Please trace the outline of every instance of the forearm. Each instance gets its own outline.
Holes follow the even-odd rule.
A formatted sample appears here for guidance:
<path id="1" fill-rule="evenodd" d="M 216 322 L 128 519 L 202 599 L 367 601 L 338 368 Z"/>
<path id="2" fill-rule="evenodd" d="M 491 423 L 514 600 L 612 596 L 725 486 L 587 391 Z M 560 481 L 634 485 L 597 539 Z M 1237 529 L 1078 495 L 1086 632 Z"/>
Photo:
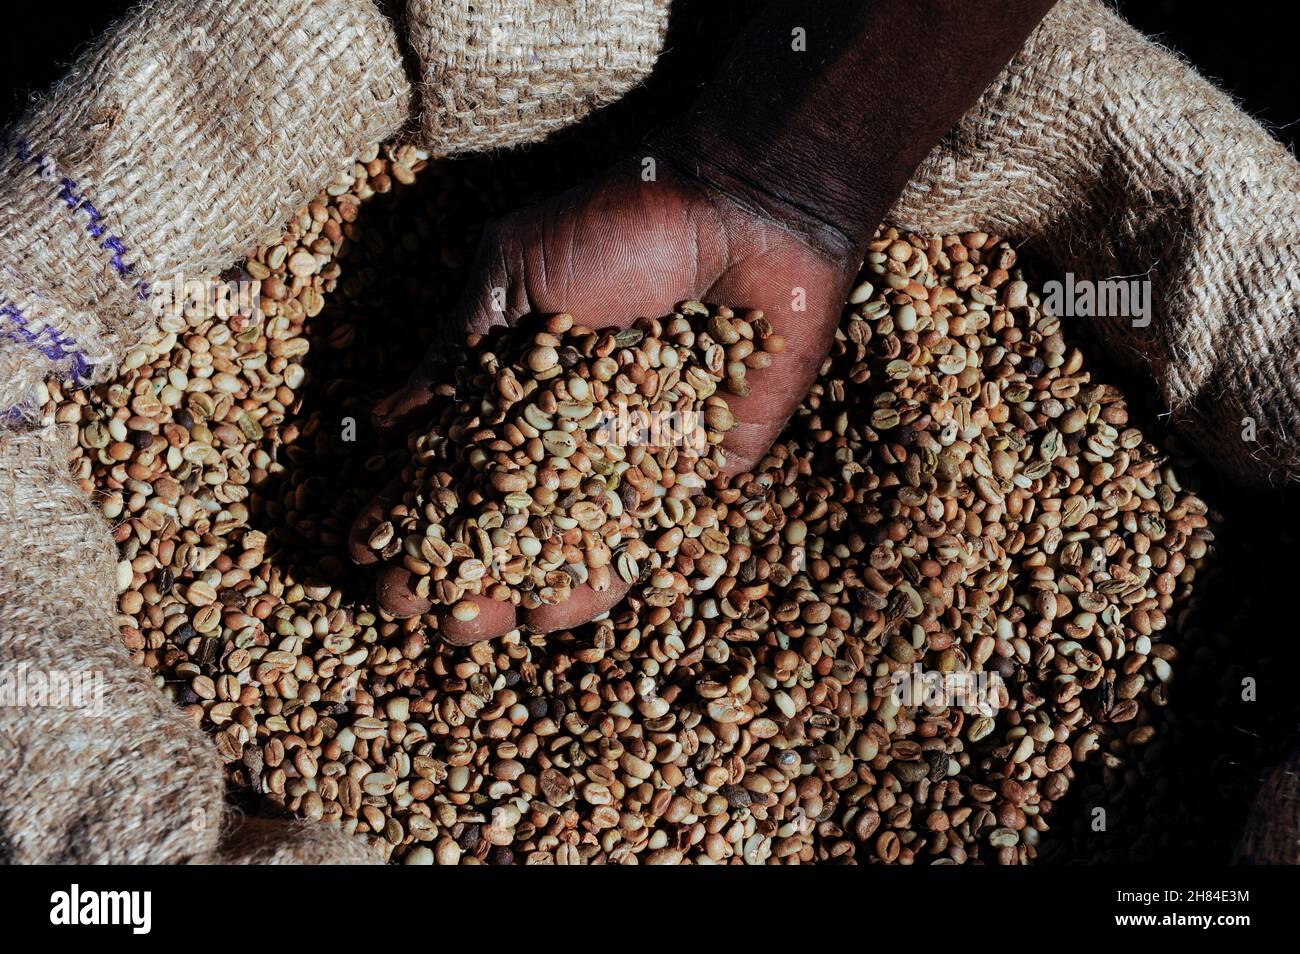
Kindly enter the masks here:
<path id="1" fill-rule="evenodd" d="M 990 84 L 1050 7 L 1053 0 L 1009 0 L 977 6 L 952 0 L 822 0 L 809 4 L 771 0 L 738 39 L 719 73 L 688 114 L 654 138 L 651 148 L 668 163 L 801 232 L 819 244 L 860 250 L 924 157 Z"/>

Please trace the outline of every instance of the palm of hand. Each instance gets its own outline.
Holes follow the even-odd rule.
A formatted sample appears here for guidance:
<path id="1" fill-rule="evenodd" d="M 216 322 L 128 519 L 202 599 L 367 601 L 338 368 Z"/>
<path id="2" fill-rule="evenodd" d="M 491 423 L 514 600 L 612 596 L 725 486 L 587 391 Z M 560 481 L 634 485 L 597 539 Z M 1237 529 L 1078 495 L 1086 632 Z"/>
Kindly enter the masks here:
<path id="1" fill-rule="evenodd" d="M 762 310 L 788 345 L 769 367 L 752 373 L 752 394 L 727 399 L 739 423 L 724 442 L 728 473 L 742 473 L 758 462 L 813 381 L 829 343 L 856 264 L 812 247 L 790 231 L 695 187 L 642 181 L 636 171 L 623 169 L 509 218 L 484 238 L 469 292 L 454 320 L 465 329 L 479 332 L 529 313 L 569 312 L 577 322 L 596 327 L 630 325 L 637 317 L 665 315 L 681 300 L 694 299 Z M 579 586 L 564 604 L 518 613 L 512 605 L 481 600 L 479 617 L 467 623 L 447 618 L 441 622 L 443 636 L 460 643 L 499 635 L 521 624 L 543 632 L 580 624 L 616 604 L 627 590 L 617 579 L 604 593 Z M 417 424 L 430 395 L 425 379 L 418 373 L 409 386 L 376 408 L 376 425 L 393 431 Z M 393 566 L 380 571 L 379 598 L 386 611 L 403 616 L 429 611 L 429 602 L 414 596 L 408 571 Z M 359 563 L 375 562 L 365 542 L 402 485 L 395 481 L 359 518 L 352 533 L 352 555 Z"/>

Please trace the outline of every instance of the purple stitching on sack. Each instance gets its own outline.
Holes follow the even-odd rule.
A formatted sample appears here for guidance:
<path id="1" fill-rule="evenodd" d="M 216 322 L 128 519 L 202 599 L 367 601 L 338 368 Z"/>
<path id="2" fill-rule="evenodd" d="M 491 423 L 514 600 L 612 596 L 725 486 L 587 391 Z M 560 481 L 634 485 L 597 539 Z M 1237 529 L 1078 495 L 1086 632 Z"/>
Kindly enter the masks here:
<path id="1" fill-rule="evenodd" d="M 125 253 L 125 248 L 119 237 L 111 236 L 101 246 L 114 252 L 112 262 L 119 275 L 124 277 L 130 274 L 134 269 L 134 264 L 127 264 L 122 260 Z"/>
<path id="2" fill-rule="evenodd" d="M 75 180 L 62 175 L 58 196 L 72 212 L 84 211 L 88 218 L 86 229 L 98 243 L 107 231 L 102 223 L 102 214 L 83 192 L 79 192 Z M 99 246 L 112 252 L 111 264 L 120 277 L 127 277 L 135 271 L 135 264 L 124 261 L 127 250 L 120 237 L 110 234 Z M 32 153 L 28 141 L 21 139 L 14 148 L 20 161 L 35 164 L 42 176 L 47 176 L 52 163 L 45 155 Z M 149 294 L 147 284 L 141 281 L 136 287 L 142 291 L 141 300 L 147 299 Z"/>
<path id="3" fill-rule="evenodd" d="M 33 330 L 27 317 L 14 304 L 4 304 L 0 309 L 0 315 L 9 320 L 10 330 L 0 332 L 0 339 L 23 343 L 36 350 L 52 361 L 59 362 L 69 359 L 69 371 L 77 385 L 86 384 L 90 376 L 91 368 L 75 339 L 48 324 L 37 330 Z"/>
<path id="4" fill-rule="evenodd" d="M 0 324 L 0 339 L 21 343 L 37 351 L 53 362 L 66 362 L 68 372 L 78 385 L 87 384 L 93 369 L 75 338 L 48 324 L 36 329 L 16 305 L 6 303 L 0 306 L 0 316 L 8 321 Z M 88 217 L 84 227 L 98 245 L 112 253 L 111 264 L 119 276 L 124 278 L 134 273 L 135 265 L 124 260 L 128 250 L 119 236 L 107 233 L 102 213 L 78 187 L 76 181 L 66 176 L 60 176 L 58 198 L 74 214 L 81 210 Z M 54 163 L 45 154 L 33 153 L 28 140 L 20 139 L 12 146 L 19 161 L 34 165 L 40 177 L 51 180 L 54 176 Z M 145 301 L 151 296 L 147 281 L 137 281 L 134 286 L 140 300 Z M 10 408 L 0 416 L 7 421 L 21 415 L 21 408 Z"/>
<path id="5" fill-rule="evenodd" d="M 93 237 L 97 239 L 104 233 L 105 229 L 100 223 L 101 215 L 97 209 L 88 201 L 83 201 L 83 207 L 87 212 L 90 217 L 90 223 L 88 227 Z"/>

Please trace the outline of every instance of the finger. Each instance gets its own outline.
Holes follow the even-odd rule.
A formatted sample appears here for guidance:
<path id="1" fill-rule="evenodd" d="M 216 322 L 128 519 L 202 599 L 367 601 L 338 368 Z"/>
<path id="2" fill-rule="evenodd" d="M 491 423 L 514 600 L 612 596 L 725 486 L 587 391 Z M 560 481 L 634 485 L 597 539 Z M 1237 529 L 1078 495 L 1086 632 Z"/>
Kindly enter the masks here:
<path id="1" fill-rule="evenodd" d="M 395 565 L 384 568 L 379 572 L 376 583 L 376 594 L 380 607 L 390 615 L 399 618 L 406 618 L 428 612 L 432 605 L 430 600 L 417 594 L 415 587 L 418 577 L 404 567 Z"/>
<path id="2" fill-rule="evenodd" d="M 568 312 L 577 324 L 593 327 L 625 327 L 638 318 L 663 316 L 676 301 L 694 297 L 704 286 L 701 274 L 716 275 L 717 263 L 722 260 L 725 244 L 715 233 L 713 221 L 703 222 L 678 193 L 641 180 L 639 169 L 629 162 L 595 183 L 586 183 L 512 217 L 502 228 L 498 252 L 506 273 L 521 287 L 504 289 L 512 306 L 517 292 L 529 311 L 545 314 Z"/>
<path id="3" fill-rule="evenodd" d="M 435 376 L 421 367 L 403 388 L 376 404 L 372 412 L 372 424 L 380 440 L 386 442 L 402 437 L 427 420 L 434 396 Z"/>
<path id="4" fill-rule="evenodd" d="M 749 394 L 740 396 L 724 393 L 724 397 L 737 423 L 723 438 L 724 455 L 723 472 L 732 476 L 752 470 L 763 457 L 811 387 L 829 344 L 828 340 L 813 345 L 817 350 L 812 354 L 795 351 L 788 344 L 785 351 L 772 355 L 772 364 L 767 368 L 749 371 L 745 378 L 751 389 Z"/>
<path id="5" fill-rule="evenodd" d="M 426 419 L 436 384 L 449 379 L 451 346 L 461 346 L 467 333 L 484 334 L 493 327 L 512 323 L 529 310 L 524 284 L 509 278 L 523 267 L 519 264 L 510 262 L 512 244 L 504 239 L 499 228 L 493 228 L 484 235 L 470 271 L 471 276 L 459 300 L 447 317 L 440 342 L 433 347 L 402 388 L 378 403 L 372 411 L 372 423 L 383 440 L 403 436 Z"/>
<path id="6" fill-rule="evenodd" d="M 474 619 L 465 620 L 457 619 L 449 610 L 439 614 L 439 633 L 450 643 L 461 645 L 498 637 L 517 628 L 515 607 L 511 604 L 477 596 L 469 596 L 460 602 L 476 605 L 478 612 Z M 376 585 L 376 594 L 381 608 L 392 617 L 405 618 L 426 614 L 434 607 L 431 601 L 417 594 L 415 587 L 418 578 L 403 567 L 391 566 L 379 572 Z"/>
<path id="7" fill-rule="evenodd" d="M 468 596 L 461 602 L 477 604 L 479 611 L 478 615 L 470 620 L 457 620 L 450 612 L 440 615 L 439 632 L 446 641 L 454 645 L 464 645 L 502 636 L 518 627 L 516 609 L 512 604 L 476 596 Z"/>
<path id="8" fill-rule="evenodd" d="M 724 453 L 721 471 L 728 476 L 735 476 L 755 469 L 780 433 L 781 425 L 767 422 L 757 423 L 741 421 L 725 438 L 723 443 Z"/>
<path id="9" fill-rule="evenodd" d="M 618 576 L 612 576 L 610 584 L 604 591 L 598 592 L 587 584 L 576 586 L 564 602 L 527 611 L 524 616 L 527 626 L 535 631 L 545 633 L 579 626 L 608 611 L 622 600 L 631 587 Z"/>
<path id="10" fill-rule="evenodd" d="M 369 546 L 369 541 L 376 528 L 385 521 L 393 505 L 401 499 L 406 486 L 406 481 L 403 474 L 399 473 L 374 497 L 358 515 L 350 528 L 348 544 L 349 553 L 353 561 L 359 565 L 370 566 L 380 561 L 380 555 Z"/>
<path id="11" fill-rule="evenodd" d="M 726 455 L 723 471 L 732 475 L 750 470 L 759 462 L 813 384 L 832 342 L 848 279 L 829 264 L 811 257 L 807 249 L 783 247 L 764 251 L 747 260 L 745 270 L 722 277 L 710 290 L 710 297 L 739 309 L 759 302 L 769 323 L 782 340 L 778 350 L 762 352 L 770 363 L 767 368 L 751 368 L 745 376 L 751 390 L 746 396 L 723 395 L 739 425 L 726 435 L 722 444 Z M 798 287 L 791 284 L 791 276 L 802 282 Z"/>
<path id="12" fill-rule="evenodd" d="M 468 598 L 478 605 L 479 612 L 475 619 L 467 621 L 457 620 L 448 613 L 440 625 L 440 631 L 449 642 L 463 644 L 496 637 L 516 628 L 514 606 L 482 598 Z M 349 552 L 355 563 L 371 566 L 380 560 L 380 554 L 369 547 L 368 541 L 375 528 L 385 519 L 393 503 L 400 498 L 405 486 L 403 475 L 399 474 L 371 501 L 354 522 L 349 535 Z M 432 607 L 431 601 L 417 594 L 415 588 L 417 578 L 402 566 L 389 566 L 379 572 L 376 582 L 376 594 L 380 607 L 392 617 L 406 618 L 427 613 Z"/>
<path id="13" fill-rule="evenodd" d="M 517 240 L 510 237 L 523 227 L 512 223 L 520 221 L 518 217 L 488 229 L 479 245 L 470 272 L 471 277 L 456 304 L 448 315 L 447 333 L 458 340 L 468 334 L 485 334 L 494 327 L 513 324 L 531 310 L 525 282 L 522 277 L 526 269 L 525 257 Z"/>

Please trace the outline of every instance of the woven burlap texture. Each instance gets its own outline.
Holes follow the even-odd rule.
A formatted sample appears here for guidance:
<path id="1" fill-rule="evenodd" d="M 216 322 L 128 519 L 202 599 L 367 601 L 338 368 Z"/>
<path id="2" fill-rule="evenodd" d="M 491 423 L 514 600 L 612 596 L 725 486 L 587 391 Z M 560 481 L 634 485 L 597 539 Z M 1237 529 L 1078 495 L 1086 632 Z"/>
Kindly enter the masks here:
<path id="1" fill-rule="evenodd" d="M 1300 750 L 1296 750 L 1272 772 L 1257 793 L 1246 828 L 1237 850 L 1237 858 L 1240 862 L 1252 864 L 1281 864 L 1294 865 L 1300 863 Z"/>
<path id="2" fill-rule="evenodd" d="M 426 95 L 454 86 L 450 99 L 436 97 L 415 116 L 396 30 L 371 3 L 354 0 L 227 0 L 209 3 L 146 3 L 97 41 L 57 88 L 37 102 L 7 138 L 0 169 L 0 413 L 14 407 L 51 373 L 104 380 L 155 322 L 140 283 L 216 275 L 248 248 L 277 237 L 284 221 L 369 143 L 390 138 L 407 124 L 439 154 L 533 141 L 620 94 L 649 71 L 662 38 L 667 5 L 618 2 L 409 3 Z M 131 662 L 115 625 L 115 547 L 101 514 L 67 471 L 73 429 L 4 430 L 0 428 L 0 677 L 89 679 L 100 705 L 0 705 L 6 757 L 0 764 L 0 860 L 26 862 L 367 863 L 381 857 L 370 844 L 335 827 L 248 817 L 224 804 L 219 757 L 212 743 L 158 692 L 147 671 Z M 579 52 L 596 58 L 572 71 L 565 56 Z M 486 36 L 504 41 L 489 55 L 474 48 Z M 456 117 L 440 116 L 443 102 L 458 103 Z"/>
<path id="3" fill-rule="evenodd" d="M 404 5 L 404 37 L 370 0 L 210 0 L 206 2 L 150 1 L 133 10 L 85 54 L 62 82 L 37 102 L 7 136 L 0 162 L 0 413 L 20 406 L 34 385 L 52 373 L 105 380 L 156 321 L 147 289 L 178 274 L 198 280 L 228 268 L 243 251 L 276 236 L 283 222 L 366 146 L 406 129 L 407 137 L 439 155 L 532 142 L 618 97 L 648 74 L 663 41 L 667 0 L 415 0 Z M 403 45 L 414 59 L 403 64 Z M 408 75 L 417 77 L 414 99 Z"/>
<path id="4" fill-rule="evenodd" d="M 1242 482 L 1295 480 L 1300 464 L 1300 254 L 1294 235 L 1300 218 L 1300 162 L 1194 69 L 1140 34 L 1094 0 L 1062 0 L 951 135 L 931 154 L 896 204 L 891 220 L 923 233 L 989 228 L 1024 242 L 1052 271 L 1091 281 L 1123 276 L 1150 280 L 1153 311 L 1149 327 L 1137 327 L 1126 317 L 1076 319 L 1097 322 L 1098 337 L 1114 358 L 1153 377 L 1179 428 L 1212 460 Z"/>
<path id="5" fill-rule="evenodd" d="M 569 124 L 599 106 L 614 101 L 649 73 L 659 52 L 667 25 L 667 0 L 573 0 L 564 3 L 533 0 L 484 0 L 470 4 L 413 4 L 408 10 L 408 36 L 420 66 L 418 140 L 437 156 L 509 146 L 531 141 Z"/>
<path id="6" fill-rule="evenodd" d="M 224 270 L 249 246 L 277 235 L 285 220 L 367 144 L 392 134 L 408 116 L 411 95 L 394 30 L 369 0 L 217 0 L 193 3 L 152 1 L 135 8 L 81 57 L 63 81 L 36 102 L 8 135 L 0 164 L 0 305 L 10 309 L 0 320 L 0 411 L 18 405 L 36 381 L 53 370 L 66 373 L 84 362 L 101 381 L 156 320 L 145 294 L 152 284 L 179 274 L 197 280 Z M 46 345 L 56 332 L 68 343 L 51 363 Z"/>
<path id="7" fill-rule="evenodd" d="M 14 680 L 29 673 L 65 672 L 103 681 L 102 713 L 87 706 L 17 705 L 17 698 L 0 707 L 0 738 L 5 739 L 5 758 L 0 774 L 0 834 L 9 861 L 143 862 L 173 860 L 214 850 L 219 835 L 221 786 L 213 749 L 197 729 L 185 723 L 152 685 L 148 672 L 131 663 L 121 642 L 113 637 L 114 547 L 103 518 L 67 474 L 68 440 L 75 434 L 51 428 L 35 434 L 0 433 L 0 626 L 0 670 Z M 148 790 L 147 800 L 132 792 Z"/>
<path id="8" fill-rule="evenodd" d="M 922 233 L 986 227 L 1023 239 L 1054 269 L 1086 279 L 1139 275 L 1153 281 L 1154 321 L 1143 330 L 1122 319 L 1092 319 L 1120 359 L 1150 372 L 1183 428 L 1236 477 L 1258 480 L 1293 474 L 1297 459 L 1297 254 L 1288 248 L 1300 194 L 1296 162 L 1223 94 L 1095 2 L 1064 0 L 908 187 L 891 218 Z M 390 136 L 413 114 L 393 32 L 367 3 L 152 3 L 133 14 L 82 58 L 69 81 L 33 107 L 0 163 L 0 306 L 12 304 L 27 324 L 0 329 L 0 411 L 52 370 L 70 369 L 65 337 L 105 376 L 149 324 L 133 283 L 162 277 L 212 274 L 266 236 L 368 140 Z M 0 568 L 0 666 L 103 667 L 109 703 L 101 722 L 68 711 L 0 713 L 20 755 L 0 768 L 0 845 L 15 860 L 362 860 L 373 856 L 334 829 L 232 822 L 222 814 L 215 754 L 126 660 L 114 636 L 111 540 L 79 488 L 62 472 L 53 434 L 0 437 L 0 508 L 8 554 Z M 419 138 L 436 154 L 529 141 L 619 94 L 647 69 L 661 37 L 665 4 L 579 4 L 598 19 L 567 18 L 561 4 L 410 4 L 408 45 L 416 57 Z M 166 98 L 188 139 L 150 139 L 142 127 L 127 109 L 163 86 L 233 104 L 225 118 L 182 97 Z M 216 37 L 207 57 L 246 42 L 253 59 L 196 79 L 183 55 Z M 584 64 L 605 63 L 592 85 L 565 85 L 582 70 L 565 57 L 595 21 L 610 39 L 581 50 Z M 280 122 L 269 139 L 241 116 L 261 106 Z M 1257 422 L 1258 442 L 1239 440 L 1247 416 Z M 78 756 L 75 768 L 59 765 L 60 751 Z M 101 218 L 92 220 L 80 200 L 85 194 Z M 103 245 L 104 237 L 119 237 L 124 253 Z M 114 256 L 136 268 L 120 275 Z M 105 230 L 92 242 L 87 221 Z M 234 164 L 236 182 L 218 183 Z"/>
<path id="9" fill-rule="evenodd" d="M 336 829 L 252 820 L 244 824 L 224 804 L 219 758 L 210 740 L 163 697 L 144 668 L 132 663 L 114 625 L 115 548 L 102 515 L 68 474 L 67 461 L 76 428 L 51 427 L 31 432 L 0 432 L 0 661 L 0 674 L 10 695 L 0 707 L 0 739 L 4 739 L 4 758 L 0 765 L 0 861 L 16 863 L 170 863 L 188 861 L 336 860 L 357 863 L 377 860 L 365 843 Z M 42 688 L 59 682 L 79 688 L 79 695 L 51 696 Z"/>

